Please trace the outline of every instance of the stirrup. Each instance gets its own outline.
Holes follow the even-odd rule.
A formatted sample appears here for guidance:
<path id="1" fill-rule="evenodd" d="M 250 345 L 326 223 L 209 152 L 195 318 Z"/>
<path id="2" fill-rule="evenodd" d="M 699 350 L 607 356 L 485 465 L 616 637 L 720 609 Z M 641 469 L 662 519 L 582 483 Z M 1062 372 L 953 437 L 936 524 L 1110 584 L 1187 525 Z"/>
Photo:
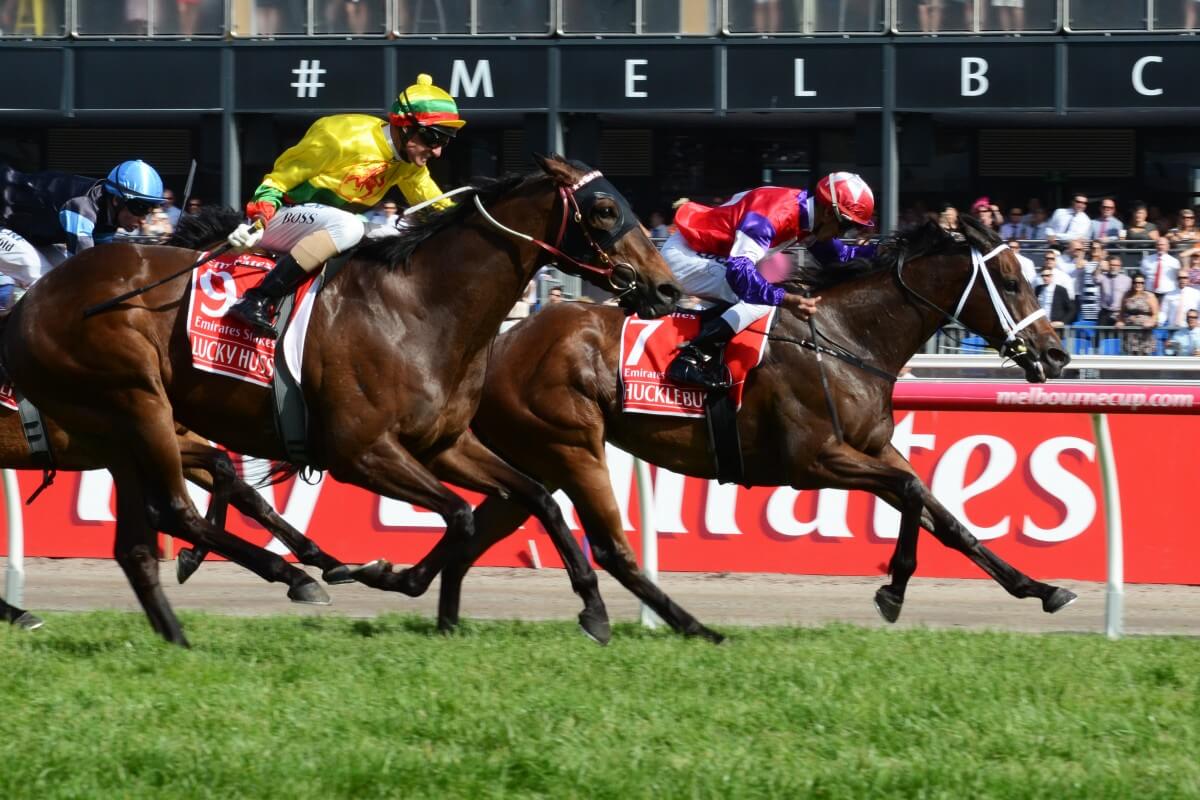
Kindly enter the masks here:
<path id="1" fill-rule="evenodd" d="M 668 366 L 665 375 L 669 380 L 681 384 L 705 389 L 709 391 L 726 391 L 732 386 L 732 380 L 728 368 L 711 360 L 706 364 L 696 357 L 702 355 L 697 348 L 685 347 Z"/>
<path id="2" fill-rule="evenodd" d="M 277 339 L 277 334 L 272 323 L 267 315 L 268 299 L 264 297 L 258 297 L 248 294 L 232 306 L 227 313 L 242 322 L 248 325 L 259 335 L 271 339 Z"/>

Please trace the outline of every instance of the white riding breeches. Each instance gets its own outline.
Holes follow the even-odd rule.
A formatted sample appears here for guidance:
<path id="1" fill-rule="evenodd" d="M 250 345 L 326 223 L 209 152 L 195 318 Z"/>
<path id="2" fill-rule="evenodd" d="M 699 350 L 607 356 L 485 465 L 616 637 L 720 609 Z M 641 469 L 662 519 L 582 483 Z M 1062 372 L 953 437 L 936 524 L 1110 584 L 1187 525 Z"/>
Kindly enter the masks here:
<path id="1" fill-rule="evenodd" d="M 344 252 L 360 242 L 365 232 L 365 223 L 355 214 L 322 204 L 310 203 L 281 208 L 266 225 L 260 245 L 265 249 L 280 253 L 290 252 L 295 245 L 308 234 L 323 230 L 328 233 L 339 253 Z"/>
<path id="2" fill-rule="evenodd" d="M 772 306 L 751 304 L 739 299 L 726 279 L 726 268 L 720 259 L 696 253 L 690 247 L 679 233 L 673 233 L 663 245 L 661 253 L 684 292 L 704 300 L 717 301 L 734 304 L 720 316 L 738 333 L 771 312 Z"/>
<path id="3" fill-rule="evenodd" d="M 64 260 L 66 254 L 53 245 L 38 248 L 19 234 L 7 228 L 0 228 L 0 272 L 10 278 L 19 286 L 27 288 L 37 280 Z"/>

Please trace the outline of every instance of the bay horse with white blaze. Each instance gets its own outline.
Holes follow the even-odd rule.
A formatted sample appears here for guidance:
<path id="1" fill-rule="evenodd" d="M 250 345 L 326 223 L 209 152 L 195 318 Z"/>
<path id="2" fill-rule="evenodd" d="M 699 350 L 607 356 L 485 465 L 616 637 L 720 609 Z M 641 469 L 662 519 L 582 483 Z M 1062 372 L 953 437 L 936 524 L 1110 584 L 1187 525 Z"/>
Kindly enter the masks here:
<path id="1" fill-rule="evenodd" d="M 499 326 L 534 274 L 553 251 L 560 267 L 619 288 L 623 303 L 652 318 L 672 311 L 680 290 L 624 198 L 598 172 L 554 156 L 539 159 L 540 174 L 480 185 L 471 199 L 413 226 L 403 236 L 362 244 L 317 297 L 305 343 L 302 388 L 309 412 L 312 466 L 327 469 L 335 479 L 430 509 L 446 520 L 446 534 L 422 561 L 408 570 L 366 570 L 357 576 L 365 583 L 414 595 L 423 593 L 444 562 L 474 536 L 472 508 L 441 482 L 516 500 L 550 530 L 585 606 L 579 622 L 601 642 L 611 635 L 594 574 L 572 539 L 557 506 L 541 486 L 511 468 L 478 441 L 468 428 L 481 395 L 491 343 Z M 156 529 L 205 546 L 225 535 L 197 513 L 184 489 L 174 421 L 242 453 L 281 461 L 286 456 L 275 428 L 271 393 L 263 388 L 193 369 L 185 327 L 187 279 L 175 279 L 101 314 L 84 319 L 83 310 L 182 269 L 198 254 L 174 248 L 114 244 L 85 251 L 35 284 L 9 318 L 3 341 L 4 357 L 17 388 L 66 430 L 100 452 L 117 485 L 118 517 L 127 520 L 115 549 L 158 631 L 171 642 L 187 643 L 159 586 L 152 537 Z"/>
<path id="2" fill-rule="evenodd" d="M 933 496 L 893 444 L 892 378 L 948 318 L 955 318 L 1019 364 L 1031 383 L 1058 376 L 1070 359 L 1040 309 L 1015 257 L 991 231 L 964 217 L 964 236 L 951 235 L 932 223 L 901 232 L 885 243 L 876 258 L 815 271 L 806 282 L 824 296 L 816 316 L 822 346 L 858 355 L 867 368 L 826 356 L 824 361 L 843 436 L 839 438 L 827 406 L 816 358 L 810 348 L 797 346 L 810 336 L 808 324 L 783 313 L 771 334 L 765 363 L 750 373 L 738 421 L 747 485 L 858 489 L 875 494 L 902 512 L 899 536 L 889 567 L 891 582 L 876 593 L 876 606 L 887 621 L 898 619 L 908 581 L 915 570 L 917 533 L 924 526 L 942 543 L 963 553 L 1014 596 L 1040 598 L 1044 611 L 1055 612 L 1075 599 L 1071 592 L 1030 579 L 987 549 Z M 679 632 L 720 639 L 643 577 L 625 534 L 605 463 L 606 440 L 646 461 L 685 475 L 715 478 L 705 420 L 623 413 L 617 380 L 624 315 L 617 309 L 562 303 L 542 311 L 499 337 L 474 428 L 482 440 L 522 471 L 567 494 L 575 506 L 596 560 Z M 525 511 L 499 498 L 488 498 L 476 511 L 476 536 L 442 574 L 439 620 L 447 627 L 457 619 L 461 582 L 472 561 L 526 520 Z"/>

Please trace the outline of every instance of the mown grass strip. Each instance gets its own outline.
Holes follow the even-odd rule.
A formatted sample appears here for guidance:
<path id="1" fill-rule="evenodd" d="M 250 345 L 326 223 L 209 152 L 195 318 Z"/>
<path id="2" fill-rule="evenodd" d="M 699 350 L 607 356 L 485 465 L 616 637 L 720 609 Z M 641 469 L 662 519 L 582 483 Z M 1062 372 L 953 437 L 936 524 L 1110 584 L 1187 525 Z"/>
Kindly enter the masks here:
<path id="1" fill-rule="evenodd" d="M 1200 797 L 1200 639 L 1133 638 L 1111 643 L 1098 636 L 869 630 L 855 627 L 728 629 L 732 640 L 724 647 L 618 625 L 612 645 L 599 649 L 566 624 L 473 622 L 452 638 L 437 635 L 430 620 L 392 615 L 366 621 L 327 617 L 237 618 L 184 614 L 192 651 L 161 645 L 138 614 L 49 614 L 47 628 L 30 634 L 0 629 L 0 798 L 113 797 L 533 797 L 646 798 L 703 797 L 968 797 L 1141 798 Z"/>

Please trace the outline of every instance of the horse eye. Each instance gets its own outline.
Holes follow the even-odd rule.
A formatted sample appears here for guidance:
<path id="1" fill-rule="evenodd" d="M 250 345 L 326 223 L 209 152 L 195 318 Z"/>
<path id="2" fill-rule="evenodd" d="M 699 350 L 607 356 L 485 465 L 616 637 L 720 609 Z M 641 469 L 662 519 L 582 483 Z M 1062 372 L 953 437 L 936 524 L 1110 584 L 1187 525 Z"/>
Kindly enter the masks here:
<path id="1" fill-rule="evenodd" d="M 1003 284 L 1006 291 L 1015 293 L 1017 290 L 1019 285 L 1016 279 L 1010 278 L 1004 280 Z"/>
<path id="2" fill-rule="evenodd" d="M 617 215 L 617 212 L 615 208 L 611 206 L 597 206 L 596 211 L 598 216 L 607 219 L 615 219 Z"/>

